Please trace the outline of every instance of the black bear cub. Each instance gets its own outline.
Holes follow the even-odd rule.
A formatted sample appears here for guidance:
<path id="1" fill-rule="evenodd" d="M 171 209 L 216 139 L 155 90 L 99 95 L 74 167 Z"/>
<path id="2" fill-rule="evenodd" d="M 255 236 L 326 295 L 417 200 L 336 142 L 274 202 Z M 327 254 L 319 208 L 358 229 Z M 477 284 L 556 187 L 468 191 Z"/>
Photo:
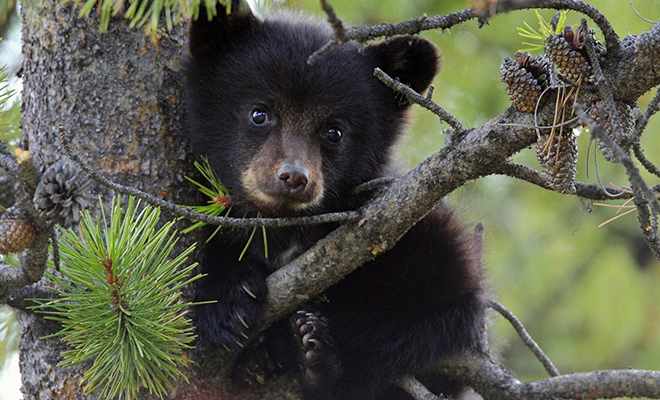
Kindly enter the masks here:
<path id="1" fill-rule="evenodd" d="M 244 4 L 235 0 L 229 16 L 222 6 L 210 22 L 204 9 L 191 27 L 186 89 L 188 129 L 194 152 L 207 158 L 232 195 L 232 215 L 297 216 L 358 209 L 369 197 L 355 194 L 355 186 L 392 173 L 391 152 L 404 127 L 409 105 L 372 75 L 376 66 L 421 93 L 426 90 L 438 70 L 438 55 L 433 44 L 419 37 L 399 37 L 360 48 L 354 44 L 339 46 L 310 66 L 306 59 L 330 39 L 333 32 L 324 24 L 298 15 L 283 14 L 264 19 L 256 18 Z M 305 400 L 411 399 L 392 383 L 403 375 L 413 374 L 434 390 L 458 397 L 460 389 L 446 383 L 442 385 L 424 368 L 440 357 L 479 347 L 483 329 L 484 301 L 480 267 L 471 249 L 471 239 L 458 224 L 447 207 L 441 204 L 407 233 L 394 248 L 361 267 L 283 323 L 266 332 L 263 353 L 274 360 L 263 364 L 261 373 L 280 373 L 278 369 L 299 368 Z M 217 303 L 196 307 L 195 323 L 201 342 L 229 348 L 244 347 L 260 315 L 267 290 L 265 278 L 337 227 L 319 225 L 267 230 L 268 258 L 257 234 L 243 258 L 239 260 L 250 232 L 222 231 L 207 245 L 202 271 L 208 275 L 197 287 L 196 300 L 217 300 Z"/>

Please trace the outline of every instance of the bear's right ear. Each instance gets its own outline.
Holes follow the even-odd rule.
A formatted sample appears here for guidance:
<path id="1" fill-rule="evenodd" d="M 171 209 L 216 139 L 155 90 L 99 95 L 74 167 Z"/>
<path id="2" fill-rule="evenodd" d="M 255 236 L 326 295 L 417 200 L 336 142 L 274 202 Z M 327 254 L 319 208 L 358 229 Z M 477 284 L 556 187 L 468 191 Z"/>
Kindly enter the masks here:
<path id="1" fill-rule="evenodd" d="M 218 0 L 215 1 L 215 10 L 210 10 L 206 8 L 207 0 L 203 0 L 200 5 L 199 12 L 196 19 L 192 21 L 189 34 L 189 46 L 190 52 L 193 58 L 203 58 L 210 51 L 229 43 L 235 38 L 259 24 L 259 20 L 255 16 L 246 0 L 231 0 L 231 7 L 227 7 Z"/>

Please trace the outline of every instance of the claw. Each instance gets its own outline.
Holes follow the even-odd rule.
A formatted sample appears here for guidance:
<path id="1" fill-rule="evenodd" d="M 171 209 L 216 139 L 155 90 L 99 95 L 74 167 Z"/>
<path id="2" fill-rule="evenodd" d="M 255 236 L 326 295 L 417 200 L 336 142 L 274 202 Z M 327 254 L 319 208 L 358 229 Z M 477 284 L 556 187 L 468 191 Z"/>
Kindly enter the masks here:
<path id="1" fill-rule="evenodd" d="M 232 350 L 225 344 L 223 342 L 222 345 L 225 349 L 225 350 L 230 351 Z"/>
<path id="2" fill-rule="evenodd" d="M 238 312 L 236 314 L 238 318 L 242 324 L 246 329 L 250 329 L 249 325 L 247 324 L 242 315 Z"/>
<path id="3" fill-rule="evenodd" d="M 257 299 L 257 297 L 249 288 L 246 283 L 243 282 L 241 285 L 245 292 L 251 297 L 255 299 Z"/>
<path id="4" fill-rule="evenodd" d="M 244 332 L 240 332 L 240 335 L 247 340 L 249 340 L 250 339 L 248 335 L 247 336 Z"/>
<path id="5" fill-rule="evenodd" d="M 245 347 L 242 343 L 237 340 L 235 340 L 235 342 L 239 347 L 243 348 Z"/>
<path id="6" fill-rule="evenodd" d="M 308 333 L 304 335 L 302 339 L 302 343 L 306 346 L 311 339 L 311 333 Z"/>
<path id="7" fill-rule="evenodd" d="M 315 347 L 315 349 L 321 349 L 321 342 L 319 340 L 315 339 L 311 338 L 313 339 L 309 339 L 308 342 L 313 343 Z"/>

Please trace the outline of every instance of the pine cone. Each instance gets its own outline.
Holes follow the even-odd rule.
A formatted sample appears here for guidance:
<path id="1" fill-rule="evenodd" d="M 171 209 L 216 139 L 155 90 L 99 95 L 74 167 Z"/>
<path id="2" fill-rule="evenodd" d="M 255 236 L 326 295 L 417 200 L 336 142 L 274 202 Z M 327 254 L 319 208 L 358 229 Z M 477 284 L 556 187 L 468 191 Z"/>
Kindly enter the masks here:
<path id="1" fill-rule="evenodd" d="M 635 44 L 635 54 L 646 57 L 655 57 L 655 61 L 658 62 L 660 59 L 660 24 L 656 24 L 653 28 L 637 37 Z"/>
<path id="2" fill-rule="evenodd" d="M 72 165 L 61 161 L 59 161 L 48 168 L 43 174 L 35 192 L 34 199 L 34 203 L 39 211 L 41 216 L 63 227 L 69 227 L 78 223 L 80 219 L 80 211 L 90 206 L 92 199 L 86 192 L 91 184 L 89 179 L 80 175 L 78 169 Z"/>
<path id="3" fill-rule="evenodd" d="M 630 106 L 621 102 L 616 102 L 617 115 L 611 116 L 606 112 L 604 103 L 601 101 L 597 101 L 589 112 L 589 114 L 594 121 L 603 127 L 606 134 L 625 151 L 629 149 L 633 141 L 633 134 L 635 123 L 634 113 Z M 618 162 L 618 158 L 614 155 L 613 151 L 599 140 L 596 141 L 605 160 L 615 163 Z M 615 129 L 614 124 L 615 119 L 620 123 L 621 130 Z"/>
<path id="4" fill-rule="evenodd" d="M 575 184 L 576 167 L 578 156 L 578 150 L 576 136 L 570 131 L 563 131 L 561 135 L 557 132 L 551 137 L 550 133 L 545 133 L 540 136 L 537 142 L 536 152 L 539 163 L 543 166 L 545 173 L 551 177 L 551 185 L 553 189 L 565 194 L 575 192 L 574 182 Z M 552 142 L 548 143 L 549 139 Z"/>
<path id="5" fill-rule="evenodd" d="M 504 59 L 500 68 L 501 75 L 501 79 L 506 85 L 509 96 L 515 106 L 523 112 L 532 112 L 536 109 L 537 103 L 543 91 L 550 86 L 550 82 L 551 64 L 549 60 L 541 56 L 537 56 L 532 58 L 530 53 L 525 53 L 517 52 L 515 55 L 515 61 L 508 57 Z"/>
<path id="6" fill-rule="evenodd" d="M 586 50 L 584 47 L 584 42 L 586 34 L 592 35 L 595 45 L 595 51 L 602 57 L 605 53 L 601 43 L 594 38 L 592 29 L 586 32 L 580 27 L 574 32 L 570 26 L 566 26 L 562 34 L 554 34 L 547 37 L 545 43 L 547 55 L 560 70 L 563 75 L 577 83 L 581 78 L 591 80 L 592 76 L 592 67 Z"/>
<path id="7" fill-rule="evenodd" d="M 28 216 L 16 208 L 12 207 L 4 212 L 0 218 L 0 254 L 6 255 L 6 254 L 19 252 L 27 248 L 32 244 L 36 237 L 36 230 Z"/>

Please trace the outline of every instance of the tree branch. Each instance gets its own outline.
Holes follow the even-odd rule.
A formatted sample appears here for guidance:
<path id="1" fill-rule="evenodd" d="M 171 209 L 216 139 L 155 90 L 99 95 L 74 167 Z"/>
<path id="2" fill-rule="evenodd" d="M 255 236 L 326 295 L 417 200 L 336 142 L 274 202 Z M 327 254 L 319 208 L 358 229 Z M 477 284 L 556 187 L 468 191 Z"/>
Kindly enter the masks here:
<path id="1" fill-rule="evenodd" d="M 552 376 L 559 376 L 560 374 L 558 370 L 546 354 L 542 350 L 540 347 L 529 334 L 521 322 L 514 314 L 501 304 L 495 300 L 490 299 L 489 302 L 489 306 L 500 314 L 509 321 L 516 331 L 521 339 L 542 364 L 548 373 Z"/>
<path id="2" fill-rule="evenodd" d="M 329 51 L 336 45 L 353 40 L 362 43 L 381 37 L 390 37 L 398 35 L 414 35 L 423 31 L 437 29 L 444 30 L 478 17 L 484 17 L 476 12 L 477 8 L 473 7 L 456 12 L 444 15 L 429 17 L 424 16 L 414 19 L 391 24 L 383 24 L 372 26 L 355 27 L 344 31 L 342 38 L 335 37 L 320 49 L 311 55 L 308 62 L 313 63 Z M 589 16 L 600 28 L 605 38 L 608 52 L 612 54 L 618 54 L 621 47 L 618 36 L 605 16 L 593 6 L 577 0 L 499 0 L 497 4 L 496 14 L 506 13 L 510 11 L 537 8 L 545 9 L 574 10 Z M 328 18 L 338 19 L 333 11 L 333 18 L 328 13 Z M 323 0 L 323 5 L 327 2 Z"/>
<path id="3" fill-rule="evenodd" d="M 433 368 L 445 376 L 458 382 L 471 387 L 486 399 L 493 400 L 514 400 L 533 399 L 537 400 L 574 399 L 611 399 L 619 397 L 636 397 L 660 398 L 660 372 L 628 369 L 624 370 L 610 370 L 562 375 L 533 382 L 519 382 L 512 373 L 492 360 L 485 354 L 476 353 L 466 354 L 443 360 Z"/>
<path id="4" fill-rule="evenodd" d="M 654 193 L 646 184 L 641 177 L 637 168 L 628 154 L 623 151 L 604 131 L 603 127 L 594 122 L 584 111 L 580 105 L 576 103 L 575 108 L 577 113 L 584 122 L 589 125 L 591 131 L 592 137 L 599 139 L 610 149 L 611 149 L 621 164 L 625 167 L 633 194 L 633 200 L 637 208 L 640 226 L 647 244 L 654 254 L 656 259 L 660 260 L 660 242 L 657 229 L 653 229 L 654 224 L 651 223 L 651 214 L 648 209 L 649 202 L 654 215 L 659 213 L 660 209 L 660 203 Z"/>
<path id="5" fill-rule="evenodd" d="M 409 394 L 416 400 L 447 400 L 446 396 L 437 396 L 430 392 L 423 384 L 413 377 L 407 376 L 397 380 L 396 384 L 405 391 Z"/>
<path id="6" fill-rule="evenodd" d="M 395 91 L 403 94 L 411 102 L 419 105 L 427 109 L 435 114 L 443 121 L 447 122 L 454 130 L 455 134 L 461 135 L 464 133 L 465 129 L 461 123 L 453 115 L 431 100 L 430 98 L 422 96 L 418 93 L 408 86 L 390 77 L 379 68 L 377 68 L 373 71 L 375 76 L 389 87 Z"/>

